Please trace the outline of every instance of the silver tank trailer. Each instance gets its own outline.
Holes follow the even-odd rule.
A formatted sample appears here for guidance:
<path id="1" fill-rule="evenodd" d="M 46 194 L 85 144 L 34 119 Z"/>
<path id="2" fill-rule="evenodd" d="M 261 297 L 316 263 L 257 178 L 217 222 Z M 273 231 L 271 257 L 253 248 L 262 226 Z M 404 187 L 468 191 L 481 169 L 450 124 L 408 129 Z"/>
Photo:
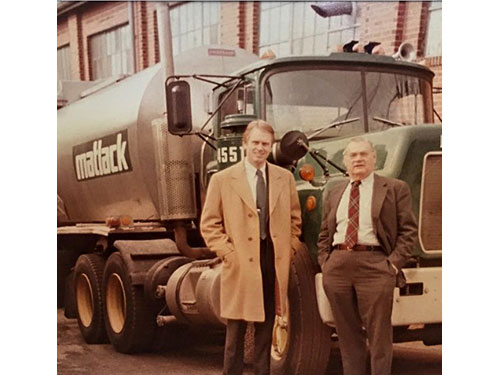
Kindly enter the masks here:
<path id="1" fill-rule="evenodd" d="M 171 136 L 166 133 L 164 81 L 158 64 L 58 110 L 58 196 L 63 202 L 69 222 L 103 222 L 108 216 L 129 215 L 136 220 L 159 220 L 161 208 L 159 189 L 165 189 L 163 197 L 173 193 L 167 187 L 179 189 L 182 181 L 175 181 L 168 184 L 161 184 L 161 166 L 158 161 L 158 151 L 162 147 L 161 153 L 168 155 L 167 142 L 161 141 L 161 137 Z M 257 60 L 257 56 L 245 50 L 233 47 L 203 46 L 180 54 L 174 58 L 175 74 L 229 74 Z M 204 109 L 209 94 L 213 88 L 211 84 L 190 78 L 193 127 L 199 129 L 209 116 Z M 192 163 L 198 173 L 201 140 L 193 136 L 192 150 L 187 150 L 192 156 Z"/>

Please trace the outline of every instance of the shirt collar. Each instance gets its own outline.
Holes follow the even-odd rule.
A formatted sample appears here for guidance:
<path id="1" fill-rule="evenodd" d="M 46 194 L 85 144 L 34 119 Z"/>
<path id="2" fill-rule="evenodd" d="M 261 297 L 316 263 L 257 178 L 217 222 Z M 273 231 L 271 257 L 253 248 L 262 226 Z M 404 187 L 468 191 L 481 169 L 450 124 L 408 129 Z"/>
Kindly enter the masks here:
<path id="1" fill-rule="evenodd" d="M 256 168 L 248 161 L 246 157 L 245 157 L 244 161 L 245 167 L 246 170 L 249 175 L 255 176 L 256 174 L 257 168 Z M 264 177 L 266 174 L 266 164 L 268 163 L 264 163 L 263 167 L 260 168 L 261 172 L 262 171 Z"/>
<path id="2" fill-rule="evenodd" d="M 373 183 L 374 177 L 374 173 L 372 172 L 366 177 L 360 181 L 360 185 L 368 185 Z M 354 179 L 350 179 L 350 183 L 354 182 Z"/>

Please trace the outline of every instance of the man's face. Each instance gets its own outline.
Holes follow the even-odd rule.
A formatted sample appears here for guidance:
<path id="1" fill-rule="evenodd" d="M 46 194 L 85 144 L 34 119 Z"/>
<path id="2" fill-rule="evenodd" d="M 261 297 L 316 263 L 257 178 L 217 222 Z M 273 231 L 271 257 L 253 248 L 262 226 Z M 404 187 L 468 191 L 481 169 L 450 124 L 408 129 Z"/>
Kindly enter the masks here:
<path id="1" fill-rule="evenodd" d="M 243 147 L 246 152 L 247 159 L 254 167 L 259 168 L 263 166 L 271 151 L 272 145 L 272 135 L 269 133 L 258 128 L 255 128 L 250 131 L 247 141 L 243 143 Z"/>
<path id="2" fill-rule="evenodd" d="M 365 178 L 373 172 L 375 167 L 376 157 L 375 153 L 368 142 L 353 142 L 348 145 L 344 158 L 344 163 L 346 166 L 350 177 L 356 180 L 361 180 Z"/>

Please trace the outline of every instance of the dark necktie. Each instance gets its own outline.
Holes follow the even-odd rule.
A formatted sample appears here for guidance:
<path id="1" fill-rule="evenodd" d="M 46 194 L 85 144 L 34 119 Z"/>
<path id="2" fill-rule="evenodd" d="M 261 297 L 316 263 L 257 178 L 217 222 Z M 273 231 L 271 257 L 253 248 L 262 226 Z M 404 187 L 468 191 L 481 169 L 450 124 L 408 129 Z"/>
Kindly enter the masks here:
<path id="1" fill-rule="evenodd" d="M 351 187 L 349 203 L 348 210 L 348 222 L 346 234 L 345 239 L 345 245 L 349 248 L 353 248 L 356 244 L 358 240 L 359 216 L 359 195 L 360 197 L 359 189 L 360 181 L 354 181 Z"/>
<path id="2" fill-rule="evenodd" d="M 267 191 L 265 182 L 263 176 L 261 169 L 257 169 L 256 176 L 257 174 L 256 197 L 256 203 L 258 211 L 259 216 L 260 230 L 260 239 L 263 240 L 267 237 L 267 227 L 266 229 L 268 212 L 267 195 Z"/>

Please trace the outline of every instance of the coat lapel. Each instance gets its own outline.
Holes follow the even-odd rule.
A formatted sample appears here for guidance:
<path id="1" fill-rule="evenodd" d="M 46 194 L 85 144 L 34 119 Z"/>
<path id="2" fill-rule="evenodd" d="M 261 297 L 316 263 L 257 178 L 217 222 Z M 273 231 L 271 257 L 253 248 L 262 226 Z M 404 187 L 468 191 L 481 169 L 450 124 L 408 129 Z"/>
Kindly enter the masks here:
<path id="1" fill-rule="evenodd" d="M 271 215 L 277 203 L 280 193 L 286 188 L 285 183 L 286 182 L 281 173 L 275 168 L 268 163 L 267 164 L 268 171 L 269 201 L 270 213 Z"/>
<path id="2" fill-rule="evenodd" d="M 372 200 L 372 224 L 375 230 L 376 226 L 375 223 L 377 222 L 387 191 L 387 185 L 385 181 L 381 178 L 378 175 L 374 174 L 374 180 Z"/>
<path id="3" fill-rule="evenodd" d="M 230 182 L 233 189 L 237 194 L 249 208 L 252 211 L 257 215 L 256 205 L 252 196 L 243 162 L 242 160 L 240 163 L 236 165 L 231 174 Z"/>

